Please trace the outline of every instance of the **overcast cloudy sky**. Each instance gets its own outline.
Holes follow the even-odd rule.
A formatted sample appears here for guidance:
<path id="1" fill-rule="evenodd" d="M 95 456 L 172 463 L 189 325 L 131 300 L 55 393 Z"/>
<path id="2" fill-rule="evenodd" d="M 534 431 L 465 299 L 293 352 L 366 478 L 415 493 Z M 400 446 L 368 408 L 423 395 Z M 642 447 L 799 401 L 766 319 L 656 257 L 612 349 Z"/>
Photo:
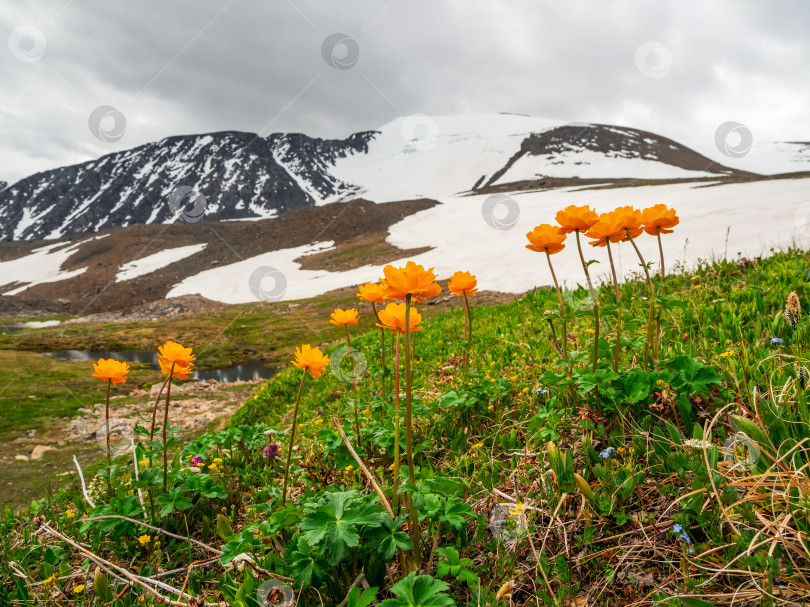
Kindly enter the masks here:
<path id="1" fill-rule="evenodd" d="M 513 112 L 564 120 L 613 123 L 652 130 L 710 153 L 716 128 L 730 119 L 748 126 L 755 140 L 810 140 L 810 5 L 805 1 L 678 0 L 672 1 L 612 0 L 567 1 L 537 0 L 354 0 L 350 2 L 287 0 L 4 0 L 0 10 L 0 37 L 9 42 L 0 49 L 0 180 L 13 181 L 37 171 L 86 160 L 172 135 L 234 129 L 254 132 L 299 131 L 315 136 L 338 137 L 379 126 L 397 116 Z M 112 107 L 94 136 L 88 121 L 98 106 Z"/>

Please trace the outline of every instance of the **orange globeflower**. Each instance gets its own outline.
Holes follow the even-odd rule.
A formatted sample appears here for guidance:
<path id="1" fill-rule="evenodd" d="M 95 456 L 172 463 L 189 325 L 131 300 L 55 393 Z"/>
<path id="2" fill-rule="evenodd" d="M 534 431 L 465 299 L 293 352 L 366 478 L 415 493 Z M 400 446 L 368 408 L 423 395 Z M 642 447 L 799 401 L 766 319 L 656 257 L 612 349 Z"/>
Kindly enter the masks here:
<path id="1" fill-rule="evenodd" d="M 406 303 L 397 303 L 391 302 L 385 308 L 379 311 L 379 316 L 380 322 L 376 326 L 401 334 L 405 334 L 405 313 Z M 422 326 L 417 326 L 421 320 L 421 316 L 413 306 L 410 311 L 409 322 L 409 332 L 415 332 L 421 330 Z"/>
<path id="2" fill-rule="evenodd" d="M 477 281 L 475 276 L 468 272 L 457 271 L 452 275 L 447 288 L 454 294 L 458 296 L 462 296 L 466 293 L 469 297 L 477 293 Z"/>
<path id="3" fill-rule="evenodd" d="M 641 220 L 645 232 L 654 236 L 660 233 L 664 234 L 673 233 L 672 227 L 676 226 L 679 222 L 679 218 L 676 214 L 676 210 L 668 208 L 665 204 L 657 204 L 645 209 L 641 213 Z"/>
<path id="4" fill-rule="evenodd" d="M 159 361 L 166 365 L 168 369 L 163 373 L 167 373 L 173 362 L 177 367 L 190 367 L 193 362 L 197 357 L 191 353 L 193 349 L 184 347 L 178 343 L 170 340 L 158 348 L 159 356 Z"/>
<path id="5" fill-rule="evenodd" d="M 385 288 L 385 298 L 401 301 L 406 299 L 406 295 L 411 294 L 414 301 L 421 302 L 425 298 L 434 297 L 441 292 L 441 288 L 435 281 L 437 277 L 432 268 L 425 270 L 423 266 L 409 260 L 404 268 L 396 268 L 390 264 L 385 266 L 383 270 L 385 278 L 380 280 Z"/>
<path id="6" fill-rule="evenodd" d="M 173 370 L 172 369 L 172 363 L 165 361 L 159 357 L 158 361 L 160 368 L 162 374 L 168 375 L 171 370 L 172 377 L 184 381 L 188 379 L 191 374 L 193 364 L 191 363 L 187 366 L 181 366 L 175 362 Z"/>
<path id="7" fill-rule="evenodd" d="M 557 212 L 555 219 L 561 225 L 560 234 L 567 234 L 574 231 L 585 232 L 599 221 L 599 216 L 586 205 L 580 206 L 571 205 Z"/>
<path id="8" fill-rule="evenodd" d="M 105 381 L 111 381 L 113 385 L 117 385 L 126 381 L 128 373 L 130 369 L 128 363 L 119 361 L 112 359 L 99 359 L 97 362 L 93 363 L 94 373 L 91 375 Z"/>
<path id="9" fill-rule="evenodd" d="M 566 234 L 561 233 L 561 229 L 548 224 L 542 224 L 537 226 L 530 232 L 525 235 L 531 244 L 525 245 L 527 249 L 539 252 L 548 252 L 548 254 L 554 254 L 562 250 L 565 246 L 563 243 L 567 238 Z"/>
<path id="10" fill-rule="evenodd" d="M 631 206 L 619 207 L 614 211 L 618 225 L 623 231 L 623 241 L 627 241 L 631 238 L 635 238 L 643 232 L 641 215 L 640 211 Z"/>
<path id="11" fill-rule="evenodd" d="M 359 285 L 358 290 L 357 297 L 362 300 L 373 303 L 381 303 L 385 301 L 385 288 L 383 285 L 376 283 L 367 283 L 364 285 Z"/>
<path id="12" fill-rule="evenodd" d="M 353 325 L 358 324 L 358 313 L 357 309 L 353 308 L 346 310 L 337 308 L 332 312 L 330 323 L 338 326 Z"/>
<path id="13" fill-rule="evenodd" d="M 294 366 L 305 370 L 309 370 L 314 377 L 319 377 L 324 373 L 324 369 L 329 365 L 329 357 L 325 355 L 317 348 L 313 348 L 308 344 L 303 344 L 300 348 L 296 348 L 294 352 L 295 360 L 291 361 Z"/>
<path id="14" fill-rule="evenodd" d="M 598 222 L 591 227 L 585 234 L 586 238 L 596 239 L 588 244 L 595 246 L 599 246 L 603 247 L 607 245 L 608 241 L 614 243 L 619 242 L 625 236 L 625 232 L 621 226 L 621 222 L 614 211 L 601 214 Z"/>

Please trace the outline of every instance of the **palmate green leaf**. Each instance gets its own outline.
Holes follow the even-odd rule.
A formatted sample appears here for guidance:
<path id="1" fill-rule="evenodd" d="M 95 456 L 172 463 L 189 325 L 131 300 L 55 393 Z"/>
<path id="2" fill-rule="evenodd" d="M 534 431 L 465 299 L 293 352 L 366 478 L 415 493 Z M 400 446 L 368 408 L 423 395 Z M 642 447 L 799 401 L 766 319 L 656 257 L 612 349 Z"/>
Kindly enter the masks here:
<path id="1" fill-rule="evenodd" d="M 449 589 L 449 585 L 443 581 L 437 580 L 429 575 L 417 575 L 413 572 L 392 586 L 391 591 L 398 598 L 382 600 L 379 607 L 450 607 L 456 604 L 449 595 L 443 593 Z"/>
<path id="2" fill-rule="evenodd" d="M 292 552 L 290 562 L 296 587 L 308 587 L 314 583 L 318 583 L 327 577 L 327 573 L 326 564 L 323 560 L 311 547 L 301 535 L 297 543 L 297 550 Z"/>
<path id="3" fill-rule="evenodd" d="M 651 374 L 641 369 L 633 369 L 628 373 L 624 383 L 624 400 L 628 403 L 633 404 L 647 398 L 650 394 Z"/>
<path id="4" fill-rule="evenodd" d="M 334 565 L 341 561 L 347 553 L 347 549 L 355 547 L 359 544 L 359 526 L 377 527 L 383 522 L 378 506 L 357 504 L 357 491 L 328 493 L 324 496 L 327 503 L 313 508 L 299 525 L 304 538 L 311 546 L 315 546 L 326 540 L 326 549 L 330 556 L 330 563 Z"/>
<path id="5" fill-rule="evenodd" d="M 407 550 L 411 550 L 413 545 L 407 533 L 400 529 L 401 525 L 406 521 L 406 517 L 397 517 L 395 520 L 387 517 L 383 521 L 382 526 L 374 530 L 371 535 L 371 538 L 379 542 L 378 551 L 387 561 L 392 559 L 398 549 Z"/>
<path id="6" fill-rule="evenodd" d="M 463 528 L 466 523 L 466 518 L 474 516 L 474 513 L 469 505 L 457 497 L 452 496 L 446 500 L 445 505 L 444 512 L 440 514 L 439 518 L 440 522 L 445 523 L 457 531 Z"/>

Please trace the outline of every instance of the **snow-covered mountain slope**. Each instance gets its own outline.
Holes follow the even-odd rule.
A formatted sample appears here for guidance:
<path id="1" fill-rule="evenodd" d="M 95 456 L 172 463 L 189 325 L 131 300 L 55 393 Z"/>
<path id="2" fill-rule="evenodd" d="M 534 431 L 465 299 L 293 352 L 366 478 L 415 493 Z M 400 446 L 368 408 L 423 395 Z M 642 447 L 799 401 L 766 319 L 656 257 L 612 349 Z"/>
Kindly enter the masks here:
<path id="1" fill-rule="evenodd" d="M 629 203 L 641 208 L 663 201 L 677 209 L 681 221 L 673 233 L 662 238 L 667 271 L 678 265 L 692 266 L 700 259 L 767 255 L 771 248 L 810 244 L 810 179 L 780 179 L 706 187 L 688 183 L 591 190 L 561 189 L 513 195 L 519 216 L 510 229 L 496 229 L 483 217 L 488 196 L 448 197 L 441 204 L 409 216 L 390 227 L 387 241 L 401 249 L 431 246 L 428 252 L 406 257 L 435 270 L 442 280 L 461 268 L 477 275 L 480 289 L 519 293 L 552 281 L 545 258 L 524 248 L 526 232 L 539 223 L 553 223 L 554 212 L 568 205 L 587 203 L 601 213 Z M 313 297 L 331 290 L 373 281 L 382 275 L 383 265 L 369 265 L 342 272 L 303 269 L 297 258 L 331 244 L 325 242 L 303 247 L 278 250 L 188 276 L 169 292 L 168 297 L 195 294 L 227 303 L 243 303 L 257 300 L 249 278 L 257 268 L 274 268 L 283 274 L 286 291 L 280 299 L 286 300 Z M 574 240 L 569 238 L 565 250 L 553 257 L 556 275 L 570 287 L 584 280 Z M 634 251 L 627 245 L 617 245 L 613 251 L 622 276 L 641 271 Z M 643 255 L 657 270 L 659 258 L 656 239 L 642 235 L 637 241 Z M 590 270 L 605 281 L 609 270 L 604 249 L 586 247 L 586 257 L 601 261 Z M 394 262 L 402 265 L 406 258 Z"/>
<path id="2" fill-rule="evenodd" d="M 800 142 L 794 142 L 754 141 L 747 153 L 737 158 L 724 158 L 724 163 L 735 168 L 767 175 L 797 172 L 810 171 L 810 141 Z"/>
<path id="3" fill-rule="evenodd" d="M 273 217 L 295 208 L 349 200 L 360 195 L 378 202 L 448 196 L 490 185 L 501 185 L 543 177 L 594 178 L 600 179 L 698 177 L 735 172 L 677 143 L 648 132 L 602 125 L 574 125 L 519 115 L 444 116 L 440 117 L 410 116 L 394 120 L 375 131 L 358 132 L 345 139 L 325 140 L 298 134 L 275 134 L 265 137 L 239 131 L 172 137 L 82 164 L 39 173 L 0 190 L 0 240 L 51 239 L 129 225 L 179 221 L 257 219 Z"/>

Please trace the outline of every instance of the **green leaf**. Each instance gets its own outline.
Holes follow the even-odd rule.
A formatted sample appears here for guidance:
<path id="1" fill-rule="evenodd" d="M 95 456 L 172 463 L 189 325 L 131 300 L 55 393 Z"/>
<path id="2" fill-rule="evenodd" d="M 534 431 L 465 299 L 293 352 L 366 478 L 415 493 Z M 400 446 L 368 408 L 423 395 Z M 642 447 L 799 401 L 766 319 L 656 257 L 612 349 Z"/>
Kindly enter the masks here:
<path id="1" fill-rule="evenodd" d="M 216 528 L 218 534 L 223 541 L 227 541 L 234 533 L 232 526 L 228 518 L 221 514 L 219 514 L 217 518 Z"/>
<path id="2" fill-rule="evenodd" d="M 406 517 L 397 517 L 396 521 L 387 517 L 380 528 L 374 530 L 371 535 L 371 538 L 379 542 L 378 548 L 378 552 L 383 555 L 385 560 L 391 560 L 398 549 L 407 550 L 411 550 L 413 545 L 407 533 L 400 529 L 401 525 L 406 521 Z"/>
<path id="3" fill-rule="evenodd" d="M 391 591 L 398 598 L 385 600 L 380 603 L 380 607 L 450 607 L 456 604 L 451 597 L 443 593 L 449 589 L 449 585 L 445 582 L 436 579 L 429 575 L 417 575 L 413 572 L 392 586 Z"/>
<path id="4" fill-rule="evenodd" d="M 376 598 L 378 587 L 372 587 L 366 588 L 361 592 L 360 586 L 352 588 L 347 597 L 347 603 L 346 607 L 368 607 Z"/>

